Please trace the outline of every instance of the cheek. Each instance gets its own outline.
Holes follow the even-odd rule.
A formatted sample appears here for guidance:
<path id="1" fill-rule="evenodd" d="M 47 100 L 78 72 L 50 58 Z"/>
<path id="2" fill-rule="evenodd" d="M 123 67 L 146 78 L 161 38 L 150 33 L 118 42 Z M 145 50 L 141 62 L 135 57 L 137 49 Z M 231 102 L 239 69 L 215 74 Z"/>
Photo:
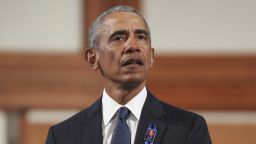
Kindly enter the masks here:
<path id="1" fill-rule="evenodd" d="M 120 59 L 117 54 L 113 51 L 112 50 L 108 50 L 103 52 L 102 52 L 100 56 L 100 61 L 104 66 L 106 69 L 118 67 Z"/>
<path id="2" fill-rule="evenodd" d="M 152 59 L 152 55 L 151 48 L 147 45 L 143 45 L 139 46 L 141 47 L 143 55 L 147 64 L 148 67 L 152 62 L 151 63 Z"/>

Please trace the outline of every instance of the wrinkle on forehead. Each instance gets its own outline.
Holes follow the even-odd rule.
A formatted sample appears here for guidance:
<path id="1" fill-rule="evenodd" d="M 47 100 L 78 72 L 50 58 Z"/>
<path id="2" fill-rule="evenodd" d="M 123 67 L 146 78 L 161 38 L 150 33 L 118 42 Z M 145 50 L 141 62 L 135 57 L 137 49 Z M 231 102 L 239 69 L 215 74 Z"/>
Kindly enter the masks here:
<path id="1" fill-rule="evenodd" d="M 141 29 L 147 31 L 148 33 L 148 28 L 147 30 L 146 25 L 143 20 L 140 16 L 134 13 L 128 12 L 116 12 L 106 16 L 101 29 L 102 33 L 103 32 L 109 31 L 109 33 L 112 33 L 117 30 L 129 30 L 129 29 L 133 31 L 137 29 Z"/>

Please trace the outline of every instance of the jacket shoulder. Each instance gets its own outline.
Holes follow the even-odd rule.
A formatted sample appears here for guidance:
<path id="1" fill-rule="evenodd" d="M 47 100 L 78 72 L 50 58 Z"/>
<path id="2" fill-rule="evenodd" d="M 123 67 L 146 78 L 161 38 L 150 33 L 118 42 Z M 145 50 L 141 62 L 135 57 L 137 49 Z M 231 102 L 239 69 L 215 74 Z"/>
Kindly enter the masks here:
<path id="1" fill-rule="evenodd" d="M 187 131 L 185 135 L 186 137 L 186 143 L 197 144 L 211 144 L 211 140 L 207 124 L 204 118 L 200 115 L 193 112 L 187 111 L 165 103 L 162 103 L 163 106 L 167 114 L 165 116 L 164 121 L 170 125 L 173 124 L 181 128 L 186 131 Z M 176 129 L 177 131 L 179 130 L 177 129 Z"/>
<path id="2" fill-rule="evenodd" d="M 205 119 L 200 115 L 196 113 L 183 109 L 179 108 L 169 104 L 162 102 L 161 101 L 163 109 L 165 110 L 166 114 L 164 118 L 167 122 L 167 123 L 171 123 L 185 125 L 189 126 L 190 125 L 194 123 L 196 122 L 194 121 L 205 121 Z"/>
<path id="3" fill-rule="evenodd" d="M 89 107 L 81 111 L 69 118 L 51 127 L 51 128 L 55 135 L 55 137 L 60 137 L 68 133 L 73 133 L 73 132 L 78 130 L 81 125 L 83 125 L 85 126 L 91 118 L 99 112 L 101 112 L 101 102 L 99 99 L 98 101 Z"/>

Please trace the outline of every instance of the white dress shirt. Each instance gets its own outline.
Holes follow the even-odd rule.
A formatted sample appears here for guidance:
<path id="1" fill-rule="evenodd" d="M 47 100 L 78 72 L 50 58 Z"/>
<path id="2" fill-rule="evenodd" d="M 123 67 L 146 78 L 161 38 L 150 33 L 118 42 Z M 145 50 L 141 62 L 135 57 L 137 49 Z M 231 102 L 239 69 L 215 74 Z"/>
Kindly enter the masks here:
<path id="1" fill-rule="evenodd" d="M 117 118 L 116 113 L 119 108 L 124 106 L 122 105 L 121 105 L 115 101 L 106 93 L 105 88 L 103 91 L 102 105 L 103 119 L 102 124 L 103 140 L 103 144 L 111 144 L 112 135 L 117 122 Z M 124 107 L 127 107 L 131 112 L 131 113 L 126 122 L 130 129 L 131 135 L 131 144 L 133 144 L 135 139 L 136 132 L 139 120 L 141 115 L 142 109 L 146 99 L 147 95 L 147 91 L 145 87 L 144 87 L 142 91 L 132 99 L 126 104 L 125 103 Z"/>

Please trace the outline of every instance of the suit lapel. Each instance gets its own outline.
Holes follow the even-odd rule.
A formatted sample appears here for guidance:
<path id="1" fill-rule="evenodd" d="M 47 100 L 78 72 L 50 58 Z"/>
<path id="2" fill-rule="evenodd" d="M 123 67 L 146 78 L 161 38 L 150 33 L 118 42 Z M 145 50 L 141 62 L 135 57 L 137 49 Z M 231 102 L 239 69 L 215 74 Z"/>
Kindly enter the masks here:
<path id="1" fill-rule="evenodd" d="M 154 141 L 155 143 L 159 143 L 167 127 L 166 124 L 163 123 L 159 121 L 160 118 L 165 115 L 165 112 L 161 104 L 157 99 L 153 97 L 151 93 L 148 91 L 147 99 L 146 100 L 143 108 L 142 111 L 136 134 L 135 140 L 135 144 L 143 144 L 145 143 L 144 139 L 146 132 L 148 128 L 151 123 L 156 125 L 157 131 L 157 133 Z"/>

